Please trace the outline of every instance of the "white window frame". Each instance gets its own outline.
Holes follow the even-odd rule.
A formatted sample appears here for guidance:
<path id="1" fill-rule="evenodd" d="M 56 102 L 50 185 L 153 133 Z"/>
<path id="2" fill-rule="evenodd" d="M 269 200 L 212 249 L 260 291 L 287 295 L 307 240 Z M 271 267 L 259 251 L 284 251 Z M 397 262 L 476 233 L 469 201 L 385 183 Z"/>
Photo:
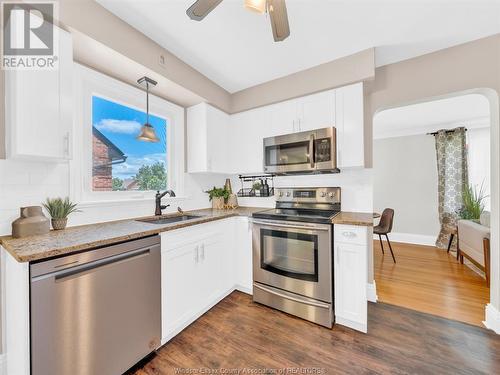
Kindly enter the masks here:
<path id="1" fill-rule="evenodd" d="M 155 191 L 93 191 L 92 184 L 92 97 L 96 96 L 144 112 L 145 108 L 146 95 L 145 91 L 76 63 L 74 68 L 75 106 L 74 132 L 73 143 L 74 157 L 70 165 L 70 181 L 72 198 L 84 204 L 107 202 L 122 202 L 154 199 Z M 151 114 L 167 120 L 167 188 L 175 191 L 178 198 L 182 198 L 184 194 L 184 108 L 150 94 L 149 103 Z"/>

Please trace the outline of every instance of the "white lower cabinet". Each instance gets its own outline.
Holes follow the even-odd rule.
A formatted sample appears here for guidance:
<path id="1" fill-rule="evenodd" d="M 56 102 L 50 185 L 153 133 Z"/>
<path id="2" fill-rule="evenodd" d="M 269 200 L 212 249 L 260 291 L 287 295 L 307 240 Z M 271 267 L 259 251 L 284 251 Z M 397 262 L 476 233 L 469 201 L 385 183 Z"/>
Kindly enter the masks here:
<path id="1" fill-rule="evenodd" d="M 236 217 L 197 225 L 167 232 L 161 234 L 162 278 L 162 344 L 168 341 L 235 289 L 237 282 L 235 270 L 239 270 L 240 244 L 246 243 L 246 239 L 240 239 L 238 233 L 245 233 L 240 227 L 247 228 L 249 219 Z M 251 252 L 245 261 L 249 261 L 249 267 L 251 267 Z"/>
<path id="2" fill-rule="evenodd" d="M 334 293 L 335 309 L 335 319 L 337 323 L 367 333 L 367 280 L 368 236 L 369 232 L 368 227 L 361 226 L 341 225 L 334 225 L 334 267 L 335 289 Z"/>
<path id="3" fill-rule="evenodd" d="M 234 248 L 235 260 L 235 271 L 236 289 L 249 294 L 252 294 L 253 281 L 252 256 L 252 225 L 250 220 L 245 217 L 238 217 L 234 219 L 236 224 L 235 233 L 235 244 Z"/>

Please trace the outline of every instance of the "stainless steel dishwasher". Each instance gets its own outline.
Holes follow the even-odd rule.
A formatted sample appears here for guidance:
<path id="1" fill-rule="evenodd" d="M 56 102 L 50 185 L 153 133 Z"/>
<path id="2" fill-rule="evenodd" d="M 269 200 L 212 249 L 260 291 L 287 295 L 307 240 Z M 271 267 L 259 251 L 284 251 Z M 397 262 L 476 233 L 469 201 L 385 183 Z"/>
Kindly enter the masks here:
<path id="1" fill-rule="evenodd" d="M 30 265 L 31 285 L 31 375 L 120 375 L 160 345 L 161 329 L 161 282 L 160 239 L 158 235 L 114 245 Z"/>

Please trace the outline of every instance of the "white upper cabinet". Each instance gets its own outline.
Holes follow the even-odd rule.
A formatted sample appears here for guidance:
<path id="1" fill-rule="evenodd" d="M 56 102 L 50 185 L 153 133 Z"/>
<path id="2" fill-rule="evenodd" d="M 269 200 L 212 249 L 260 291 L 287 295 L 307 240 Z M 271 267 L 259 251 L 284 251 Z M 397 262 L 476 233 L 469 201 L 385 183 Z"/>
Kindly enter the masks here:
<path id="1" fill-rule="evenodd" d="M 335 98 L 336 94 L 334 89 L 327 91 L 297 99 L 297 123 L 294 131 L 305 131 L 335 126 Z"/>
<path id="2" fill-rule="evenodd" d="M 343 87 L 336 90 L 336 116 L 337 138 L 337 163 L 339 168 L 364 167 L 364 106 L 363 83 L 361 82 L 356 84 Z"/>
<path id="3" fill-rule="evenodd" d="M 235 114 L 231 116 L 231 146 L 231 170 L 235 173 L 262 173 L 263 169 L 263 138 L 267 136 L 273 136 L 270 132 L 272 118 L 272 114 L 269 106 L 247 111 Z"/>
<path id="4" fill-rule="evenodd" d="M 337 164 L 340 169 L 364 166 L 364 128 L 363 83 L 356 84 L 295 99 L 230 115 L 216 109 L 205 103 L 190 107 L 187 112 L 188 140 L 188 172 L 239 173 L 263 173 L 263 138 L 334 126 L 337 130 Z"/>
<path id="5" fill-rule="evenodd" d="M 229 136 L 230 130 L 229 115 L 213 107 L 206 103 L 201 103 L 187 109 L 187 117 L 188 173 L 210 172 L 217 173 L 226 173 L 230 172 L 230 163 L 229 158 L 230 154 L 229 145 L 231 141 Z"/>
<path id="6" fill-rule="evenodd" d="M 72 114 L 73 110 L 72 87 L 72 68 L 73 64 L 72 41 L 71 34 L 59 29 L 59 56 L 58 69 L 52 70 L 5 70 L 6 124 L 6 149 L 8 158 L 45 161 L 63 161 L 71 158 Z"/>

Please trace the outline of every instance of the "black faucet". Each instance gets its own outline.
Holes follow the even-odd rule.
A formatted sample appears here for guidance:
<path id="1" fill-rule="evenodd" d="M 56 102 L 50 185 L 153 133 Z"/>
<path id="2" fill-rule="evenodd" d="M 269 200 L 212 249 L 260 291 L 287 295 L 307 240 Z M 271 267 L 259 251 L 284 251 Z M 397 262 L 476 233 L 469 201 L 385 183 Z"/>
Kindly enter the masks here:
<path id="1" fill-rule="evenodd" d="M 167 190 L 161 194 L 158 190 L 155 196 L 155 207 L 156 205 L 155 212 L 155 216 L 161 216 L 162 214 L 162 210 L 165 209 L 171 205 L 167 204 L 169 205 L 161 205 L 161 200 L 165 195 L 169 194 L 170 197 L 175 197 L 175 194 L 173 190 Z"/>

